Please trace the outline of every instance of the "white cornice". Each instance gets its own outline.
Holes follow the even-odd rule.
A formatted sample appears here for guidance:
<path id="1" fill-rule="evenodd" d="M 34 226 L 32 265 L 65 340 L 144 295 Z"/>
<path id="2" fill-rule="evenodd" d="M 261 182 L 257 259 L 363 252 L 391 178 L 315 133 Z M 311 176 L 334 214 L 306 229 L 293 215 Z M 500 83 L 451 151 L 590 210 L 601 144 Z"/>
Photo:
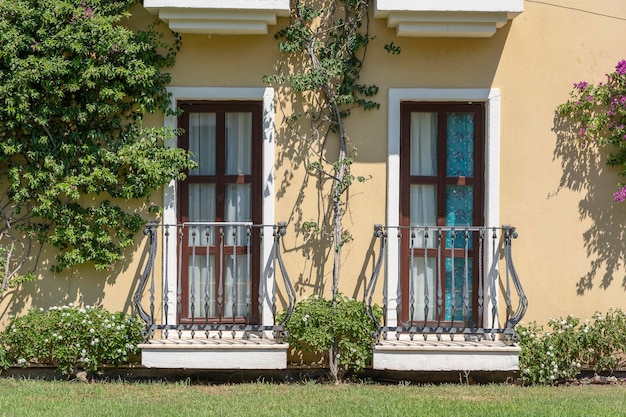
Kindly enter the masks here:
<path id="1" fill-rule="evenodd" d="M 396 28 L 397 36 L 418 37 L 490 37 L 500 28 L 519 14 L 523 12 L 523 0 L 410 0 L 376 0 L 374 8 L 374 18 L 386 18 L 388 27 Z"/>
<path id="2" fill-rule="evenodd" d="M 277 16 L 289 16 L 289 0 L 214 0 L 210 1 L 202 0 L 144 0 L 144 7 L 153 14 L 158 15 L 160 19 L 167 23 L 172 30 L 181 33 L 219 34 L 228 35 L 268 34 L 268 25 L 276 24 Z"/>

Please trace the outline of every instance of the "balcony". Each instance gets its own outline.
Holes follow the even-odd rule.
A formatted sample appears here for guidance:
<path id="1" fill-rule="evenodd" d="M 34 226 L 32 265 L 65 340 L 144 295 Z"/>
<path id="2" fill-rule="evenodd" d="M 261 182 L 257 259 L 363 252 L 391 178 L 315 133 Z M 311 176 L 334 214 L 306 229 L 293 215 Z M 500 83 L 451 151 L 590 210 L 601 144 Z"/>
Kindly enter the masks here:
<path id="1" fill-rule="evenodd" d="M 171 30 L 180 33 L 233 35 L 251 35 L 268 34 L 268 25 L 275 25 L 279 16 L 289 16 L 289 0 L 215 0 L 211 1 L 195 0 L 144 0 L 144 7 L 151 13 L 155 15 L 168 24 Z"/>
<path id="2" fill-rule="evenodd" d="M 512 240 L 518 236 L 513 227 L 405 227 L 376 225 L 374 234 L 380 242 L 379 256 L 365 294 L 365 301 L 373 321 L 374 299 L 382 293 L 383 322 L 379 326 L 375 339 L 373 367 L 380 370 L 411 371 L 510 371 L 518 369 L 519 348 L 514 328 L 524 315 L 528 304 L 512 260 Z"/>
<path id="3" fill-rule="evenodd" d="M 288 319 L 295 302 L 295 292 L 285 269 L 280 252 L 280 241 L 286 230 L 285 224 L 271 225 L 256 225 L 249 223 L 218 223 L 206 222 L 171 225 L 149 224 L 144 231 L 148 241 L 148 250 L 144 268 L 133 301 L 136 312 L 146 323 L 144 334 L 146 341 L 139 346 L 142 351 L 142 364 L 147 367 L 160 368 L 217 369 L 286 369 L 288 345 L 283 342 L 284 329 L 282 323 Z M 282 277 L 281 288 L 286 314 L 280 322 L 277 318 L 278 275 Z M 162 246 L 162 255 L 157 266 L 157 250 Z"/>
<path id="4" fill-rule="evenodd" d="M 523 0 L 388 0 L 376 0 L 374 7 L 374 18 L 387 18 L 387 26 L 396 29 L 396 36 L 417 37 L 478 38 L 491 37 L 500 28 L 523 12 Z"/>

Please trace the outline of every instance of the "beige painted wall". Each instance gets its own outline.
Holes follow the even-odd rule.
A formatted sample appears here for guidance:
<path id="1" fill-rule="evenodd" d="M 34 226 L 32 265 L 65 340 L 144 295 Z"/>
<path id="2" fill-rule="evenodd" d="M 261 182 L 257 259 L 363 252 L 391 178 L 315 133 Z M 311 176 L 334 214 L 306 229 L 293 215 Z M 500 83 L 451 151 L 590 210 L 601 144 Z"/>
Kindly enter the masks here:
<path id="1" fill-rule="evenodd" d="M 626 215 L 626 206 L 613 203 L 612 196 L 618 178 L 593 151 L 582 152 L 562 141 L 553 129 L 556 105 L 566 100 L 573 83 L 583 80 L 594 82 L 602 81 L 620 59 L 626 58 L 626 3 L 622 0 L 553 0 L 549 2 L 525 1 L 525 12 L 487 39 L 434 39 L 398 38 L 382 19 L 373 20 L 370 29 L 375 38 L 368 48 L 366 67 L 362 75 L 363 82 L 379 85 L 380 110 L 366 113 L 354 112 L 348 123 L 350 138 L 359 151 L 353 173 L 372 177 L 364 184 L 355 184 L 351 189 L 350 207 L 345 220 L 355 239 L 345 250 L 341 292 L 361 298 L 366 279 L 370 276 L 378 243 L 373 240 L 373 224 L 385 222 L 387 131 L 387 93 L 389 88 L 410 87 L 449 88 L 499 88 L 502 95 L 500 221 L 518 227 L 519 237 L 514 243 L 514 260 L 531 305 L 525 321 L 536 320 L 544 324 L 548 318 L 571 314 L 587 317 L 612 305 L 626 309 L 626 270 L 623 265 Z M 276 203 L 275 219 L 290 222 L 284 246 L 288 270 L 300 296 L 330 292 L 330 269 L 318 247 L 306 241 L 298 229 L 302 221 L 317 218 L 319 204 L 314 179 L 305 179 L 302 159 L 305 150 L 283 123 L 282 117 L 300 104 L 280 89 L 277 94 Z M 276 72 L 280 57 L 273 36 L 225 36 L 185 35 L 176 66 L 172 70 L 172 86 L 196 86 L 263 87 L 261 77 Z M 25 306 L 48 306 L 64 302 L 100 303 L 111 309 L 130 311 L 131 290 L 136 285 L 138 269 L 145 253 L 143 243 L 127 253 L 129 262 L 101 275 L 88 268 L 42 279 L 36 287 L 29 283 L 16 300 L 4 300 L 2 312 L 17 312 Z M 136 8 L 132 26 L 140 26 L 151 18 L 140 6 Z M 401 54 L 395 57 L 384 52 L 383 45 L 392 41 L 403 49 Z M 286 24 L 282 19 L 271 32 Z"/>

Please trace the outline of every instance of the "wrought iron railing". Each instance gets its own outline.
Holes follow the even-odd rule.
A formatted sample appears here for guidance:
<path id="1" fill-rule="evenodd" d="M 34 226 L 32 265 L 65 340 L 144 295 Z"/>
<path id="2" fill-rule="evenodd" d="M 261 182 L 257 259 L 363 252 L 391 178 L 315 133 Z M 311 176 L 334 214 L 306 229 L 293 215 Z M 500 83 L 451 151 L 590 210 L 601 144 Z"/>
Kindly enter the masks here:
<path id="1" fill-rule="evenodd" d="M 497 339 L 499 335 L 506 341 L 518 341 L 514 328 L 524 315 L 529 304 L 512 260 L 512 240 L 518 236 L 513 226 L 491 227 L 444 227 L 434 226 L 408 227 L 375 225 L 375 237 L 380 240 L 380 251 L 370 280 L 365 290 L 364 302 L 370 317 L 378 326 L 378 332 L 374 336 L 377 341 L 395 337 L 434 339 L 441 340 L 444 335 L 452 339 L 456 336 L 469 340 Z M 375 315 L 375 302 L 382 296 L 382 324 Z"/>
<path id="2" fill-rule="evenodd" d="M 143 232 L 148 238 L 148 254 L 133 301 L 135 311 L 146 323 L 144 334 L 146 340 L 154 337 L 158 331 L 163 338 L 237 338 L 247 339 L 254 335 L 282 340 L 285 334 L 283 324 L 288 320 L 294 307 L 296 295 L 281 256 L 281 238 L 286 234 L 286 224 L 268 225 L 258 225 L 246 222 L 196 222 L 173 225 L 149 223 Z M 282 296 L 281 313 L 277 312 L 277 296 L 279 290 Z M 162 249 L 157 268 L 157 250 L 160 244 Z M 279 283 L 279 271 L 282 279 Z"/>

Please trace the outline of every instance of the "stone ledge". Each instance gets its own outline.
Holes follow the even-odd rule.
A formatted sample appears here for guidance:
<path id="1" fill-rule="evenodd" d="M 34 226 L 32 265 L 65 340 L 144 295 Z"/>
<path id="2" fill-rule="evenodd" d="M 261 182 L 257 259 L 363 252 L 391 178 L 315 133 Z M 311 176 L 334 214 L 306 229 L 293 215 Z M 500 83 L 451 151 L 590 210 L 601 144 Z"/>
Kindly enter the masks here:
<path id="1" fill-rule="evenodd" d="M 519 371 L 519 346 L 507 346 L 503 341 L 489 342 L 485 341 L 477 342 L 453 342 L 449 341 L 441 342 L 409 341 L 386 341 L 374 347 L 373 360 L 373 369 L 378 370 L 416 371 Z"/>
<path id="2" fill-rule="evenodd" d="M 156 339 L 144 344 L 139 345 L 142 352 L 142 365 L 149 368 L 215 369 L 227 370 L 240 369 L 287 369 L 287 351 L 290 346 L 286 343 L 279 343 L 265 339 L 246 340 L 242 339 L 166 339 L 160 340 Z"/>

